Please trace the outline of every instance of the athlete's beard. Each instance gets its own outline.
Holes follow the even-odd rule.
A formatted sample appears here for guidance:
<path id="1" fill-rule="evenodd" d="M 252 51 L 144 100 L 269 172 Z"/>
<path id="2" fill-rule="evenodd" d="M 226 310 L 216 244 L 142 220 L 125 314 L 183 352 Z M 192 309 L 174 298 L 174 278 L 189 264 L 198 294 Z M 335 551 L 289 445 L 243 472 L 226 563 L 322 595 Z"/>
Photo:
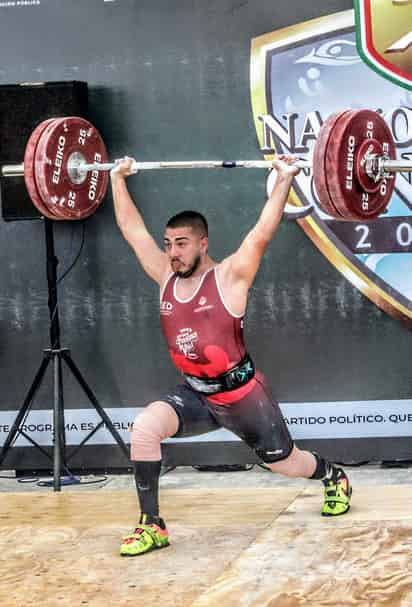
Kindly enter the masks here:
<path id="1" fill-rule="evenodd" d="M 193 275 L 193 273 L 198 269 L 201 259 L 199 254 L 195 259 L 192 265 L 187 271 L 183 272 L 176 271 L 176 275 L 181 278 L 188 278 Z"/>

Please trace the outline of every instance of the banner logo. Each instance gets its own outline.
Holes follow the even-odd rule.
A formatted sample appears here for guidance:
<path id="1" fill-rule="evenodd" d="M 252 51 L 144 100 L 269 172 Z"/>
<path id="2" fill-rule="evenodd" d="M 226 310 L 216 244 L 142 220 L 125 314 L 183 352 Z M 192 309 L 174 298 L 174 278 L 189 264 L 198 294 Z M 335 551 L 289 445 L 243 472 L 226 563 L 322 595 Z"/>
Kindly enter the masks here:
<path id="1" fill-rule="evenodd" d="M 322 124 L 331 113 L 347 109 L 374 109 L 382 114 L 390 128 L 396 145 L 398 157 L 412 161 L 412 92 L 396 86 L 390 81 L 381 78 L 364 64 L 357 51 L 353 11 L 345 11 L 266 34 L 252 40 L 250 81 L 254 121 L 261 153 L 269 160 L 275 153 L 290 153 L 309 161 Z M 386 312 L 412 326 L 412 184 L 410 172 L 397 174 L 394 193 L 384 215 L 371 222 L 337 221 L 323 212 L 319 207 L 311 169 L 305 169 L 295 178 L 290 199 L 297 206 L 315 205 L 315 212 L 297 222 L 313 242 L 335 267 L 358 289 Z"/>
<path id="2" fill-rule="evenodd" d="M 360 55 L 367 64 L 381 75 L 399 85 L 412 89 L 412 0 L 354 0 L 356 20 L 357 47 Z"/>

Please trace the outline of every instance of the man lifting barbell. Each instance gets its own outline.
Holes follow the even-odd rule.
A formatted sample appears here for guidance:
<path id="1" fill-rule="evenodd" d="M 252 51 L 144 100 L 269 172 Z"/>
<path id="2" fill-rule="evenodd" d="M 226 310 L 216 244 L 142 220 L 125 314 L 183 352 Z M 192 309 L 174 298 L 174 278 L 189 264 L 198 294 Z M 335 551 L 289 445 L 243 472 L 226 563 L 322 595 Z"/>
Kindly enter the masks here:
<path id="1" fill-rule="evenodd" d="M 256 369 L 243 341 L 243 321 L 249 292 L 264 253 L 280 222 L 294 176 L 299 172 L 292 156 L 281 156 L 272 163 L 277 171 L 275 184 L 257 222 L 244 239 L 237 251 L 220 262 L 215 261 L 208 255 L 208 227 L 205 218 L 197 212 L 185 211 L 171 218 L 167 224 L 164 236 L 164 253 L 155 243 L 129 194 L 125 178 L 137 171 L 134 161 L 125 157 L 110 171 L 116 219 L 121 232 L 134 251 L 145 272 L 158 284 L 161 290 L 160 306 L 161 324 L 172 361 L 183 376 L 184 382 L 146 406 L 134 423 L 131 442 L 131 453 L 141 514 L 134 532 L 124 538 L 120 548 L 121 556 L 134 556 L 169 545 L 168 531 L 159 513 L 158 489 L 161 466 L 161 441 L 170 437 L 188 437 L 212 431 L 220 427 L 230 430 L 246 443 L 269 469 L 289 477 L 318 479 L 324 483 L 323 516 L 334 516 L 346 513 L 350 508 L 351 488 L 344 470 L 328 462 L 318 454 L 300 450 L 294 445 L 279 407 L 271 394 L 265 377 Z"/>
<path id="2" fill-rule="evenodd" d="M 105 144 L 95 127 L 82 117 L 52 118 L 41 123 L 28 139 L 23 164 L 2 166 L 1 173 L 4 178 L 23 174 L 33 203 L 46 218 L 57 220 L 84 219 L 94 213 L 104 199 L 108 183 L 108 171 L 112 171 L 112 182 L 117 220 L 124 235 L 135 251 L 145 270 L 162 288 L 162 325 L 173 361 L 185 376 L 185 382 L 176 391 L 149 405 L 137 420 L 132 443 L 132 459 L 136 461 L 136 477 L 142 513 L 139 525 L 121 546 L 121 554 L 135 555 L 167 544 L 167 530 L 159 517 L 157 492 L 160 464 L 160 441 L 168 436 L 183 436 L 205 432 L 220 426 L 231 429 L 256 451 L 270 469 L 287 475 L 322 479 L 326 485 L 323 514 L 333 516 L 348 511 L 351 491 L 344 472 L 325 461 L 318 455 L 300 451 L 293 445 L 277 405 L 269 395 L 265 380 L 254 368 L 242 342 L 242 322 L 248 292 L 259 266 L 261 257 L 281 218 L 293 177 L 302 167 L 311 167 L 320 210 L 336 220 L 369 221 L 386 212 L 394 188 L 396 172 L 412 170 L 410 161 L 396 159 L 396 146 L 390 129 L 379 113 L 365 109 L 341 111 L 331 115 L 322 126 L 314 147 L 312 163 L 283 157 L 273 162 L 279 172 L 274 188 L 256 225 L 247 236 L 236 253 L 219 263 L 212 261 L 207 252 L 207 223 L 201 215 L 191 212 L 177 216 L 168 222 L 165 237 L 165 252 L 159 251 L 126 189 L 125 178 L 138 170 L 209 168 L 264 168 L 272 165 L 272 161 L 206 161 L 138 162 L 127 160 L 118 164 L 108 162 Z M 296 207 L 287 213 L 299 219 L 314 208 Z"/>

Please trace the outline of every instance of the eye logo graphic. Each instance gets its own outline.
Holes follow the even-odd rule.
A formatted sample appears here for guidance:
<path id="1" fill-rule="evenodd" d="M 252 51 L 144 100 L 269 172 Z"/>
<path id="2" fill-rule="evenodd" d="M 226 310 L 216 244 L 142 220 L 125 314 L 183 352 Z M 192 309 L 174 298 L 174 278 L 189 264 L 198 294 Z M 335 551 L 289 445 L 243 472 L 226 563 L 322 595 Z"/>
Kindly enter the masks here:
<path id="1" fill-rule="evenodd" d="M 362 59 L 373 69 L 396 84 L 412 89 L 412 0 L 354 0 L 356 20 L 357 47 Z"/>
<path id="2" fill-rule="evenodd" d="M 331 113 L 347 109 L 374 109 L 381 112 L 392 132 L 399 158 L 412 161 L 412 92 L 397 86 L 390 80 L 383 79 L 363 62 L 357 51 L 354 17 L 354 11 L 345 11 L 265 34 L 252 40 L 250 74 L 252 107 L 255 127 L 261 152 L 268 160 L 276 153 L 290 153 L 304 160 L 310 160 L 322 124 Z M 314 205 L 315 210 L 312 214 L 298 220 L 300 226 L 329 261 L 357 288 L 383 310 L 412 327 L 412 188 L 411 173 L 397 173 L 394 192 L 385 214 L 370 222 L 337 221 L 320 210 L 311 169 L 304 169 L 295 177 L 290 200 L 298 206 Z"/>

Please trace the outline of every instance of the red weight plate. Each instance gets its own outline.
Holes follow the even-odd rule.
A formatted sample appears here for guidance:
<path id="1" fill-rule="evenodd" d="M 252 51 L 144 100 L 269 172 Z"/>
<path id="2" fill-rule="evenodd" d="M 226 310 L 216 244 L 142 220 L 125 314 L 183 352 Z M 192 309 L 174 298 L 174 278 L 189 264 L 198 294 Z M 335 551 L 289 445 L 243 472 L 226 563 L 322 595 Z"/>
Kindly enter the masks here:
<path id="1" fill-rule="evenodd" d="M 94 213 L 102 201 L 107 189 L 109 177 L 107 171 L 90 171 L 86 173 L 75 167 L 84 163 L 89 164 L 96 162 L 103 163 L 107 162 L 107 153 L 103 140 L 94 126 L 85 119 L 78 117 L 66 117 L 55 120 L 53 124 L 49 125 L 43 133 L 37 147 L 36 160 L 36 180 L 40 194 L 44 203 L 61 217 L 67 219 L 83 219 Z"/>
<path id="2" fill-rule="evenodd" d="M 38 190 L 35 175 L 35 158 L 37 146 L 41 136 L 45 129 L 55 120 L 54 118 L 43 121 L 34 129 L 27 142 L 24 155 L 24 177 L 26 188 L 33 203 L 42 215 L 50 219 L 58 219 L 46 206 L 43 202 Z"/>
<path id="3" fill-rule="evenodd" d="M 325 121 L 322 126 L 314 147 L 313 162 L 313 174 L 314 182 L 319 201 L 319 205 L 324 212 L 333 217 L 341 217 L 334 205 L 329 193 L 327 182 L 327 174 L 329 169 L 326 165 L 326 151 L 330 134 L 338 120 L 348 112 L 346 111 L 332 113 Z"/>
<path id="4" fill-rule="evenodd" d="M 330 195 L 334 205 L 343 217 L 353 220 L 362 220 L 374 219 L 385 210 L 393 192 L 395 180 L 391 178 L 379 180 L 379 188 L 371 192 L 364 189 L 356 169 L 358 155 L 365 152 L 364 140 L 373 139 L 377 141 L 385 154 L 392 159 L 396 159 L 396 150 L 391 131 L 382 117 L 376 112 L 369 110 L 358 110 L 347 114 L 338 121 L 330 135 L 326 153 L 326 163 L 331 169 L 326 176 Z"/>
<path id="5" fill-rule="evenodd" d="M 89 172 L 82 175 L 78 172 L 69 169 L 70 165 L 74 156 L 81 162 L 105 162 L 107 158 L 103 141 L 94 127 L 84 119 L 75 117 L 59 119 L 44 132 L 38 147 L 38 166 L 43 168 L 38 174 L 38 183 L 43 199 L 53 211 L 65 219 L 83 219 L 95 212 L 102 200 L 107 188 L 108 174 L 103 172 Z"/>

